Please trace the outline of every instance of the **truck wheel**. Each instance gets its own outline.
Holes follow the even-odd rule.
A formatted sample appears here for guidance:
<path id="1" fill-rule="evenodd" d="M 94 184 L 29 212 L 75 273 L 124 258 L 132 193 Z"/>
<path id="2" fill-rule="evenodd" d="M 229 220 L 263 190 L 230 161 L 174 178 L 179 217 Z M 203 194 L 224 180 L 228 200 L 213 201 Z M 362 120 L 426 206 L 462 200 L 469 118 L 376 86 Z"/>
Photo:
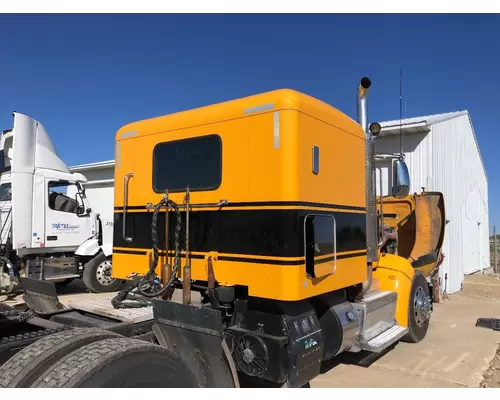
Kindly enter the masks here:
<path id="1" fill-rule="evenodd" d="M 83 280 L 87 288 L 92 292 L 97 293 L 112 292 L 116 291 L 122 282 L 120 279 L 114 279 L 111 274 L 112 270 L 111 258 L 105 256 L 102 252 L 93 258 L 84 265 L 83 276 Z"/>
<path id="2" fill-rule="evenodd" d="M 121 336 L 115 333 L 95 328 L 78 328 L 49 335 L 38 340 L 20 351 L 3 364 L 0 368 L 0 387 L 7 388 L 29 388 L 36 379 L 52 365 L 63 357 L 75 350 L 83 346 L 97 341 Z"/>
<path id="3" fill-rule="evenodd" d="M 73 352 L 52 366 L 32 384 L 31 388 L 140 388 L 195 388 L 200 386 L 188 365 L 175 353 L 163 347 L 135 339 L 123 338 L 113 338 L 89 344 Z"/>
<path id="4" fill-rule="evenodd" d="M 408 315 L 408 324 L 409 332 L 402 339 L 402 341 L 410 343 L 417 343 L 425 338 L 430 322 L 431 310 L 432 304 L 430 300 L 430 293 L 428 284 L 422 272 L 416 270 L 413 280 L 410 295 Z"/>

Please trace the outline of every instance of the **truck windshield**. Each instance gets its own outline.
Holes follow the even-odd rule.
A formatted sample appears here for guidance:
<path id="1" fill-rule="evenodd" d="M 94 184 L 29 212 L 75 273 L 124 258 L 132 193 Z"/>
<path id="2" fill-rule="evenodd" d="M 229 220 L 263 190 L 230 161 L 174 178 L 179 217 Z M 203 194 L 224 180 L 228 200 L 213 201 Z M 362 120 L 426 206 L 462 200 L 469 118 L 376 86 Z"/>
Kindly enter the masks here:
<path id="1" fill-rule="evenodd" d="M 5 183 L 0 185 L 0 202 L 5 201 L 10 201 L 12 200 L 12 196 L 11 183 Z"/>

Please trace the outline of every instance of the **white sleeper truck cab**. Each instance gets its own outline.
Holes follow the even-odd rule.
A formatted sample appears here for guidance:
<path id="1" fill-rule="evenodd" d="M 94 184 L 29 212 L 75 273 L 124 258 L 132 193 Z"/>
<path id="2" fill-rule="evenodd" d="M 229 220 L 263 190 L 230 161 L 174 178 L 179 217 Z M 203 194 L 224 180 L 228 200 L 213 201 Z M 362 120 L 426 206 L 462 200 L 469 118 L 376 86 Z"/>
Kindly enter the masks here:
<path id="1" fill-rule="evenodd" d="M 0 242 L 0 261 L 3 265 L 3 273 L 0 277 L 0 291 L 10 292 L 20 276 L 66 284 L 76 278 L 83 277 L 85 284 L 93 292 L 115 291 L 122 282 L 111 279 L 111 244 L 102 244 L 102 230 L 98 214 L 94 212 L 85 194 L 86 179 L 82 174 L 70 172 L 66 164 L 60 159 L 50 138 L 41 123 L 23 114 L 14 113 L 14 128 L 3 132 L 0 143 L 0 221 L 1 225 Z"/>

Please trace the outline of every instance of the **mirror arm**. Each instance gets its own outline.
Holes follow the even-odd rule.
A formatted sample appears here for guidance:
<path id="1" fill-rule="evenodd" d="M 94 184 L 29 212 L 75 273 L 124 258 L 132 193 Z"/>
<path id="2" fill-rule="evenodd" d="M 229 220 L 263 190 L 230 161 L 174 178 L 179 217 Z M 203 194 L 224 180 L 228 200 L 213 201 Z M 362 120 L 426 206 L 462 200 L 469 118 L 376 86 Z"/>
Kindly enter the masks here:
<path id="1" fill-rule="evenodd" d="M 405 156 L 406 155 L 398 153 L 394 153 L 392 154 L 376 154 L 375 156 L 375 160 L 395 160 L 399 159 L 400 160 L 404 160 Z"/>

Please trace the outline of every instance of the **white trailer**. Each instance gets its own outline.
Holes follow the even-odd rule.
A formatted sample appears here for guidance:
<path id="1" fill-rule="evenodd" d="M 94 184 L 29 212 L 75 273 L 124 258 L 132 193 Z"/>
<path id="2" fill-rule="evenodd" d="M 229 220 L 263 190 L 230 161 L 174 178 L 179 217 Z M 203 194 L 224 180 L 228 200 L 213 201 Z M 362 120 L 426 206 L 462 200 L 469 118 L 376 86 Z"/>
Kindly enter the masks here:
<path id="1" fill-rule="evenodd" d="M 0 291 L 6 293 L 13 290 L 21 276 L 63 283 L 82 277 L 87 287 L 94 292 L 115 291 L 122 281 L 111 279 L 112 236 L 108 234 L 112 227 L 112 198 L 110 209 L 102 208 L 102 219 L 85 190 L 86 177 L 80 173 L 71 173 L 66 165 L 59 157 L 49 136 L 41 123 L 21 113 L 14 113 L 13 128 L 3 132 L 0 142 L 0 258 L 2 269 L 0 276 Z"/>

